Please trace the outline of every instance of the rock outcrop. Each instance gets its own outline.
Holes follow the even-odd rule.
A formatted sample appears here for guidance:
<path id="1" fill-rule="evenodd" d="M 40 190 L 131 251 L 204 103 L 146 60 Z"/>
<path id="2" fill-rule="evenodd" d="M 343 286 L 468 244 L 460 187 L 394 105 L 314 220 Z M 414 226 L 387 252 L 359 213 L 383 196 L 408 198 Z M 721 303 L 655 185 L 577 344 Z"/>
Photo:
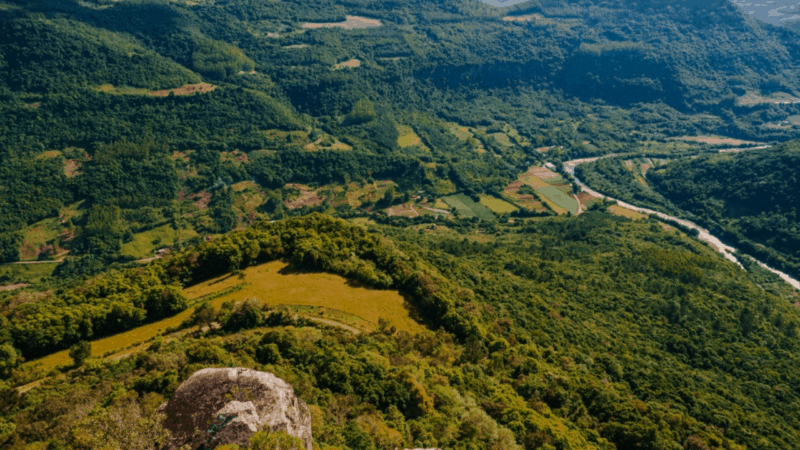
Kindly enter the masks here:
<path id="1" fill-rule="evenodd" d="M 160 408 L 166 415 L 165 426 L 171 432 L 170 447 L 175 448 L 188 444 L 193 450 L 205 445 L 211 447 L 224 444 L 246 445 L 254 433 L 267 429 L 273 432 L 283 431 L 302 440 L 306 450 L 312 450 L 311 418 L 307 405 L 295 395 L 292 386 L 273 374 L 242 368 L 211 368 L 198 371 L 181 384 L 171 399 Z"/>

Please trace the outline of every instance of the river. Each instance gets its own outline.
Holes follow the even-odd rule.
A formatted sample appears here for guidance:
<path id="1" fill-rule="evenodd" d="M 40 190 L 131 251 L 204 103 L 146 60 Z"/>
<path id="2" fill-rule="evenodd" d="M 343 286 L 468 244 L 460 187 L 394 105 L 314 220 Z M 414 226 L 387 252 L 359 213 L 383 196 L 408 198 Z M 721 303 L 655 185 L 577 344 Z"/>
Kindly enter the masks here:
<path id="1" fill-rule="evenodd" d="M 707 230 L 690 221 L 672 216 L 661 212 L 635 206 L 630 204 L 604 195 L 590 188 L 575 176 L 574 169 L 579 165 L 586 162 L 592 162 L 602 158 L 610 157 L 615 155 L 608 155 L 601 157 L 580 159 L 564 162 L 564 169 L 570 174 L 583 191 L 600 198 L 616 201 L 621 207 L 644 214 L 653 215 L 663 220 L 673 221 L 691 229 L 699 231 L 698 238 L 707 243 L 725 258 L 734 263 L 744 270 L 744 266 L 739 261 L 734 254 L 737 249 L 724 243 L 718 238 L 714 236 Z M 787 274 L 768 266 L 762 262 L 749 256 L 753 261 L 761 267 L 777 275 L 794 288 L 800 290 L 800 282 Z"/>

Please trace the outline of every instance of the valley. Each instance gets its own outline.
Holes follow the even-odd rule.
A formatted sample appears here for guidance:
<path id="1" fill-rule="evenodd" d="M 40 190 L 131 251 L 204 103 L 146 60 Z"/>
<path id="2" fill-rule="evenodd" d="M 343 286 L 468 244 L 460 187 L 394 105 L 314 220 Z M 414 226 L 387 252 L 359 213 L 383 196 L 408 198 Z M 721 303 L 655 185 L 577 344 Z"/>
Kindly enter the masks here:
<path id="1" fill-rule="evenodd" d="M 195 0 L 4 0 L 0 7 L 0 348 L 0 447 L 11 450 L 170 449 L 168 424 L 180 419 L 168 406 L 197 372 L 258 373 L 283 380 L 304 414 L 304 450 L 390 450 L 420 448 L 463 450 L 800 449 L 800 243 L 796 168 L 800 166 L 800 36 L 790 22 L 775 25 L 757 21 L 727 0 L 574 0 L 483 2 L 472 0 Z M 203 446 L 227 450 L 300 449 L 290 435 L 265 429 L 249 440 L 227 441 L 235 426 L 256 430 L 253 405 L 266 402 L 231 391 L 230 411 L 201 404 L 218 418 L 212 427 L 189 426 L 211 437 Z"/>

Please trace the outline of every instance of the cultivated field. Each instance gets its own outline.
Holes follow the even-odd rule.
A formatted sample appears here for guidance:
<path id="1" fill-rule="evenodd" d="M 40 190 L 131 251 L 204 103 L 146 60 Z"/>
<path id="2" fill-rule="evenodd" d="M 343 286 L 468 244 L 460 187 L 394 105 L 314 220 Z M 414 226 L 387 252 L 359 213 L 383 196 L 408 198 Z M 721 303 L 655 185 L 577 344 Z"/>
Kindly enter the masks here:
<path id="1" fill-rule="evenodd" d="M 457 194 L 441 198 L 445 203 L 457 211 L 460 216 L 465 218 L 478 217 L 484 220 L 493 220 L 496 218 L 490 209 L 483 205 L 474 201 L 469 197 L 463 194 Z"/>
<path id="2" fill-rule="evenodd" d="M 713 136 L 698 136 L 694 137 L 690 136 L 681 136 L 683 137 L 673 138 L 673 139 L 689 141 L 694 142 L 704 143 L 714 145 L 729 145 L 733 146 L 750 145 L 758 145 L 758 142 L 746 141 L 732 138 Z"/>
<path id="3" fill-rule="evenodd" d="M 552 208 L 560 214 L 562 213 L 558 209 L 575 214 L 578 212 L 578 202 L 571 196 L 555 186 L 547 186 L 536 190 L 536 192 L 545 199 L 550 201 L 559 208 Z"/>
<path id="4" fill-rule="evenodd" d="M 306 29 L 329 28 L 360 29 L 367 28 L 380 27 L 382 24 L 380 20 L 356 16 L 347 15 L 345 22 L 321 23 L 305 23 L 301 26 Z"/>
<path id="5" fill-rule="evenodd" d="M 505 201 L 492 196 L 484 195 L 480 195 L 480 203 L 488 208 L 493 212 L 497 214 L 504 214 L 513 212 L 518 210 L 518 208 L 511 204 Z"/>
<path id="6" fill-rule="evenodd" d="M 636 220 L 642 219 L 646 217 L 646 216 L 638 212 L 627 209 L 617 205 L 608 207 L 608 212 L 612 214 L 621 216 Z"/>
<path id="7" fill-rule="evenodd" d="M 318 190 L 299 184 L 287 184 L 287 187 L 294 187 L 300 191 L 299 197 L 290 200 L 286 200 L 285 203 L 286 207 L 293 210 L 295 209 L 299 209 L 305 206 L 316 206 L 322 204 L 326 198 L 318 195 Z"/>

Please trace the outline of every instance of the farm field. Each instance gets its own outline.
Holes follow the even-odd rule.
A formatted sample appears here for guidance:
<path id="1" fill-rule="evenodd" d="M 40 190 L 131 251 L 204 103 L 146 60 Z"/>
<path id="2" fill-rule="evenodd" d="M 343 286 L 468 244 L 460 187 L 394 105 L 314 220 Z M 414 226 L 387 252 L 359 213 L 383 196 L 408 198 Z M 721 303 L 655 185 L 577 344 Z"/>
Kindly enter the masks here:
<path id="1" fill-rule="evenodd" d="M 474 201 L 469 197 L 463 194 L 450 195 L 441 199 L 448 205 L 457 211 L 460 216 L 465 218 L 478 217 L 484 220 L 495 220 L 495 216 L 490 209 L 483 205 Z"/>
<path id="2" fill-rule="evenodd" d="M 396 291 L 378 290 L 355 287 L 346 278 L 326 273 L 309 273 L 296 271 L 285 262 L 274 261 L 244 269 L 244 280 L 230 274 L 210 280 L 185 289 L 184 292 L 190 300 L 198 301 L 203 297 L 213 295 L 227 289 L 234 291 L 211 300 L 212 305 L 218 309 L 227 301 L 238 301 L 253 298 L 271 306 L 290 306 L 321 317 L 364 329 L 372 329 L 382 317 L 399 329 L 415 333 L 423 331 L 423 327 L 410 317 L 410 309 L 403 297 Z M 97 357 L 127 348 L 134 344 L 154 338 L 169 328 L 178 326 L 191 316 L 193 307 L 174 316 L 120 334 L 92 341 L 92 355 Z M 30 368 L 37 365 L 47 369 L 71 363 L 67 349 L 25 364 Z M 244 283 L 243 289 L 236 288 Z"/>
<path id="3" fill-rule="evenodd" d="M 558 209 L 574 214 L 577 214 L 578 210 L 578 202 L 567 193 L 555 186 L 547 186 L 536 190 L 536 192 L 545 199 L 550 201 L 558 207 L 559 209 L 553 208 L 555 211 L 561 213 Z"/>
<path id="4" fill-rule="evenodd" d="M 480 198 L 481 199 L 480 203 L 488 208 L 493 212 L 497 214 L 504 214 L 513 212 L 518 210 L 517 207 L 505 201 L 492 196 L 485 195 L 481 195 Z"/>
<path id="5" fill-rule="evenodd" d="M 167 247 L 171 247 L 175 239 L 178 239 L 179 235 L 178 230 L 173 229 L 170 224 L 166 224 L 147 231 L 135 234 L 133 240 L 122 245 L 121 254 L 126 257 L 133 259 L 141 259 L 153 257 L 156 250 Z M 195 230 L 191 229 L 182 229 L 179 236 L 184 240 L 199 236 Z"/>
<path id="6" fill-rule="evenodd" d="M 646 217 L 644 214 L 624 208 L 618 205 L 608 207 L 608 212 L 612 213 L 612 214 L 629 218 L 633 220 L 638 220 L 642 219 Z"/>
<path id="7" fill-rule="evenodd" d="M 758 145 L 758 142 L 748 141 L 732 138 L 713 136 L 698 136 L 694 137 L 690 136 L 681 136 L 683 137 L 673 138 L 672 139 L 709 144 L 712 145 L 729 145 L 733 146 L 750 145 Z"/>
<path id="8" fill-rule="evenodd" d="M 329 28 L 358 29 L 378 27 L 382 26 L 382 22 L 379 20 L 356 16 L 347 15 L 345 22 L 315 23 L 305 23 L 301 26 L 306 29 Z"/>

